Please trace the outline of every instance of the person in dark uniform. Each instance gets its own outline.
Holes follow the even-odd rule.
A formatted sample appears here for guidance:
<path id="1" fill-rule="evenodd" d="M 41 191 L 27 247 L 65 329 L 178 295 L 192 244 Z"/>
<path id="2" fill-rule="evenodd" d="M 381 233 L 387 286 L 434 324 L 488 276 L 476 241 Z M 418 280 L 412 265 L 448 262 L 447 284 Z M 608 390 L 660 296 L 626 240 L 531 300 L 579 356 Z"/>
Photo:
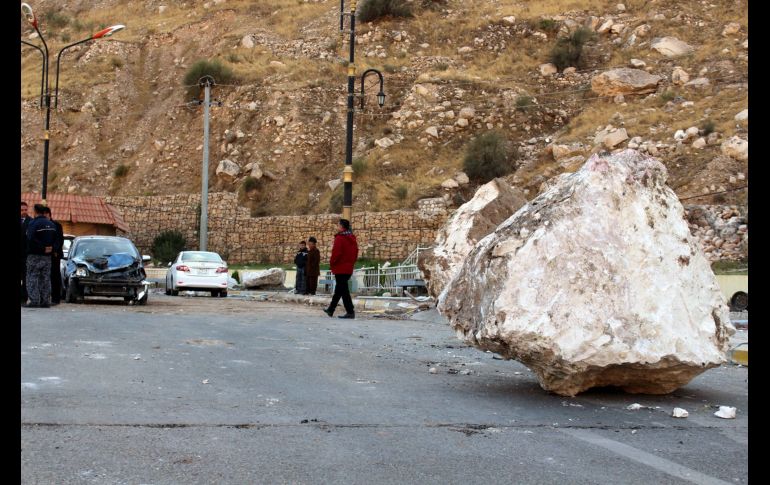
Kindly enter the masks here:
<path id="1" fill-rule="evenodd" d="M 21 303 L 22 305 L 26 304 L 28 298 L 26 280 L 27 239 L 26 234 L 28 225 L 32 220 L 28 214 L 28 204 L 21 200 L 21 206 L 20 249 L 21 253 L 20 262 L 21 290 Z"/>
<path id="2" fill-rule="evenodd" d="M 42 204 L 35 204 L 34 209 L 35 218 L 29 224 L 27 230 L 27 247 L 28 251 L 27 262 L 27 287 L 29 299 L 29 303 L 25 304 L 26 307 L 50 307 L 51 279 L 51 256 L 56 238 L 56 226 L 44 216 L 45 208 Z"/>
<path id="3" fill-rule="evenodd" d="M 324 311 L 328 316 L 332 316 L 340 299 L 342 299 L 346 312 L 344 315 L 339 316 L 339 318 L 351 319 L 355 318 L 354 307 L 348 286 L 348 282 L 352 276 L 355 262 L 357 261 L 358 251 L 357 241 L 355 236 L 350 229 L 350 222 L 345 219 L 340 219 L 337 227 L 338 231 L 333 242 L 332 253 L 330 259 L 330 268 L 335 277 L 335 290 L 330 305 Z"/>
<path id="4" fill-rule="evenodd" d="M 296 265 L 295 294 L 305 294 L 306 291 L 305 286 L 306 281 L 305 270 L 307 259 L 307 255 L 308 251 L 304 240 L 299 243 L 299 248 L 294 260 L 294 264 Z"/>
<path id="5" fill-rule="evenodd" d="M 51 257 L 51 305 L 59 305 L 61 298 L 61 277 L 60 262 L 63 255 L 63 241 L 64 241 L 62 224 L 52 219 L 52 214 L 49 207 L 45 207 L 45 217 L 54 224 L 56 228 L 56 236 Z"/>
<path id="6" fill-rule="evenodd" d="M 318 279 L 320 275 L 320 251 L 316 248 L 317 241 L 315 237 L 310 237 L 308 240 L 308 250 L 307 261 L 305 270 L 306 274 L 306 295 L 315 295 L 317 290 Z"/>

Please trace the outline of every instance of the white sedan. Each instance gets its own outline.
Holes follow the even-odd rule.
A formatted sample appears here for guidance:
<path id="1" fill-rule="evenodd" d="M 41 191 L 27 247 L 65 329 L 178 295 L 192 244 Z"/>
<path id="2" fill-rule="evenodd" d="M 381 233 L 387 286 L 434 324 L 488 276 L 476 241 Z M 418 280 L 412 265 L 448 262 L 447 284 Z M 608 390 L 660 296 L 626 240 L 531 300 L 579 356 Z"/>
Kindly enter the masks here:
<path id="1" fill-rule="evenodd" d="M 166 295 L 178 295 L 179 291 L 210 291 L 212 296 L 227 297 L 228 271 L 227 263 L 215 252 L 193 251 L 182 251 L 169 266 L 166 276 Z"/>

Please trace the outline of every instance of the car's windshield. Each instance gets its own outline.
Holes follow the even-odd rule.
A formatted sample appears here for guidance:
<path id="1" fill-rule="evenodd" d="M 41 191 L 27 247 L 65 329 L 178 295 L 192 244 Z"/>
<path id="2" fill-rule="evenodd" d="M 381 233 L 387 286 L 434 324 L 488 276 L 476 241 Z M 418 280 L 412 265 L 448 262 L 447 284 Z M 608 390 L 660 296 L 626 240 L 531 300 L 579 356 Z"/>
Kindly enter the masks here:
<path id="1" fill-rule="evenodd" d="M 119 253 L 126 253 L 135 258 L 139 258 L 137 251 L 128 240 L 120 239 L 88 239 L 79 241 L 74 251 L 73 258 L 79 258 L 87 260 L 91 260 L 102 257 L 107 257 Z"/>
<path id="2" fill-rule="evenodd" d="M 181 260 L 184 262 L 210 262 L 221 263 L 222 261 L 221 257 L 217 253 L 209 252 L 183 252 Z"/>

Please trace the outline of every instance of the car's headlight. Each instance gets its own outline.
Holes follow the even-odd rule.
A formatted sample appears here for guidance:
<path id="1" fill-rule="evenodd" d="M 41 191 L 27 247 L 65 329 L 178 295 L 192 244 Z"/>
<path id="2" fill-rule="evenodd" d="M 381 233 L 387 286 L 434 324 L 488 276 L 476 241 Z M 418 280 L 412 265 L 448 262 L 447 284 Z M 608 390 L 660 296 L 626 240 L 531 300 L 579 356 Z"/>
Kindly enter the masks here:
<path id="1" fill-rule="evenodd" d="M 76 270 L 75 275 L 81 277 L 89 276 L 88 275 L 88 270 L 84 267 L 78 267 Z"/>

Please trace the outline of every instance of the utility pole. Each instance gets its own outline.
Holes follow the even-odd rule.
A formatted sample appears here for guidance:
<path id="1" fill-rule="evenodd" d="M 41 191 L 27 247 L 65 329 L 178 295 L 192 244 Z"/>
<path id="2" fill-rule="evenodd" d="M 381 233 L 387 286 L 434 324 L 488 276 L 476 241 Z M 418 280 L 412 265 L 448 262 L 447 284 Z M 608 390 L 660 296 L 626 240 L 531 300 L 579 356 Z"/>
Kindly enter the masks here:
<path id="1" fill-rule="evenodd" d="M 209 183 L 208 179 L 209 171 L 209 132 L 210 96 L 210 89 L 215 83 L 214 77 L 208 76 L 204 76 L 199 81 L 199 86 L 204 88 L 204 98 L 203 102 L 204 110 L 203 160 L 202 173 L 201 206 L 200 224 L 199 235 L 199 251 L 207 251 L 208 213 L 208 187 Z"/>
<path id="2" fill-rule="evenodd" d="M 353 139 L 354 108 L 355 86 L 356 71 L 355 66 L 355 13 L 357 4 L 357 0 L 352 0 L 349 13 L 350 19 L 349 55 L 348 74 L 347 122 L 346 145 L 346 151 L 345 166 L 343 172 L 343 219 L 352 220 L 352 188 L 353 174 L 352 161 Z M 341 8 L 344 8 L 344 0 L 341 4 Z M 341 19 L 341 27 L 344 25 L 342 17 Z M 340 16 L 344 15 L 343 11 Z"/>

